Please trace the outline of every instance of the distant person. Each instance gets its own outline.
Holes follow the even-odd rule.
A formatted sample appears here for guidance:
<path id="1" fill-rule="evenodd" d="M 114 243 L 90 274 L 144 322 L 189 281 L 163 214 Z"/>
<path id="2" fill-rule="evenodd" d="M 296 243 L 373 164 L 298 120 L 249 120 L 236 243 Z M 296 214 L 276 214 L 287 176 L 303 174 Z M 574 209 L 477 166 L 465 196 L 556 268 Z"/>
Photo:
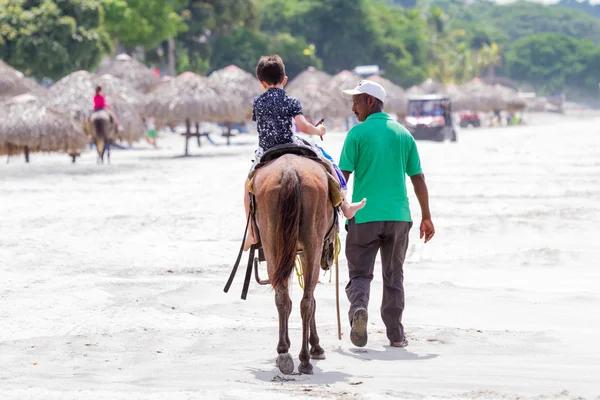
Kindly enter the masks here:
<path id="1" fill-rule="evenodd" d="M 147 118 L 146 120 L 145 118 L 146 126 L 146 141 L 156 149 L 157 149 L 157 145 L 156 140 L 157 136 L 156 127 L 153 118 Z"/>
<path id="2" fill-rule="evenodd" d="M 346 255 L 348 263 L 349 281 L 346 287 L 346 293 L 350 303 L 349 316 L 351 331 L 350 339 L 355 346 L 364 347 L 367 343 L 368 306 L 376 256 L 381 251 L 383 283 L 383 298 L 381 308 L 381 316 L 386 327 L 386 333 L 391 346 L 400 347 L 407 346 L 402 320 L 405 300 L 403 282 L 403 264 L 405 259 L 412 222 L 406 187 L 406 174 L 410 177 L 421 208 L 420 238 L 428 242 L 435 234 L 430 211 L 427 185 L 422 171 L 417 147 L 413 136 L 400 124 L 383 112 L 386 93 L 382 86 L 374 81 L 362 80 L 356 88 L 342 92 L 345 97 L 352 98 L 352 110 L 360 123 L 351 129 L 344 142 L 339 165 L 347 181 L 354 173 L 353 199 L 369 198 L 369 202 L 347 222 Z"/>
<path id="3" fill-rule="evenodd" d="M 327 129 L 322 125 L 316 126 L 306 120 L 303 114 L 302 107 L 298 99 L 289 97 L 283 89 L 287 81 L 284 63 L 278 55 L 261 57 L 256 68 L 256 75 L 265 91 L 264 93 L 254 99 L 253 106 L 253 119 L 257 124 L 259 140 L 259 147 L 255 154 L 255 161 L 251 168 L 251 172 L 266 151 L 279 145 L 294 143 L 307 145 L 292 132 L 292 120 L 294 120 L 298 128 L 304 133 L 321 137 L 325 135 Z M 343 200 L 341 207 L 343 213 L 346 218 L 352 218 L 356 212 L 364 206 L 366 199 L 350 204 L 345 200 L 345 192 L 341 191 Z M 252 229 L 249 229 L 249 233 L 244 246 L 245 250 L 249 249 L 251 245 L 257 243 L 258 239 Z M 249 212 L 249 196 L 247 192 L 248 180 L 244 185 L 246 218 Z M 321 154 L 323 160 L 330 163 L 322 154 L 317 146 L 313 146 L 317 154 Z M 340 182 L 341 187 L 345 187 L 345 182 Z M 335 167 L 331 165 L 333 173 Z"/>
<path id="4" fill-rule="evenodd" d="M 105 110 L 110 116 L 115 124 L 117 130 L 121 130 L 118 120 L 115 114 L 112 110 L 108 103 L 107 103 L 103 94 L 103 90 L 101 86 L 97 86 L 95 90 L 95 95 L 93 99 L 93 113 L 101 110 Z"/>

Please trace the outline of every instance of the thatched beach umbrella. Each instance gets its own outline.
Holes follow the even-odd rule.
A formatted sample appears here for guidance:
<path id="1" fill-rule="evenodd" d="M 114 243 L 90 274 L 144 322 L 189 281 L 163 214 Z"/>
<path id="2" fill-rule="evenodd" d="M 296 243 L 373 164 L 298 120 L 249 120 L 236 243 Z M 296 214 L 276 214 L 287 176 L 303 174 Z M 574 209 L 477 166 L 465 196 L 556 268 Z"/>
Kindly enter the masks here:
<path id="1" fill-rule="evenodd" d="M 247 111 L 244 119 L 248 120 L 252 118 L 252 106 L 254 98 L 259 95 L 264 91 L 258 80 L 251 74 L 234 65 L 231 65 L 223 69 L 212 72 L 208 78 L 209 82 L 221 93 L 225 92 L 231 94 L 239 104 L 239 106 Z M 231 122 L 242 122 L 241 120 Z"/>
<path id="2" fill-rule="evenodd" d="M 8 99 L 18 95 L 30 92 L 37 84 L 31 80 L 26 81 L 22 73 L 11 67 L 0 59 L 0 101 Z"/>
<path id="3" fill-rule="evenodd" d="M 357 86 L 358 84 L 363 78 L 359 75 L 347 70 L 343 70 L 332 77 L 328 79 L 328 88 L 333 91 L 337 94 L 344 90 L 351 89 Z"/>
<path id="4" fill-rule="evenodd" d="M 13 98 L 0 104 L 0 153 L 9 154 L 24 151 L 27 163 L 29 160 L 29 152 L 75 152 L 85 147 L 88 141 L 83 132 L 82 127 L 73 120 L 70 115 L 47 106 L 38 98 L 29 94 L 25 94 Z"/>
<path id="5" fill-rule="evenodd" d="M 239 121 L 244 120 L 247 114 L 247 109 L 243 107 L 233 94 L 226 92 L 221 92 L 209 79 L 190 72 L 186 72 L 156 89 L 146 96 L 145 115 L 155 118 L 166 123 L 186 123 L 186 156 L 188 152 L 188 141 L 190 136 L 197 136 L 200 145 L 199 137 L 204 135 L 199 132 L 199 122 L 205 121 L 216 122 Z M 196 122 L 196 133 L 192 134 L 191 129 L 191 122 Z"/>
<path id="6" fill-rule="evenodd" d="M 462 111 L 471 110 L 476 108 L 474 97 L 467 93 L 457 86 L 453 84 L 448 84 L 444 90 L 445 94 L 449 95 L 452 103 L 452 111 Z"/>
<path id="7" fill-rule="evenodd" d="M 77 120 L 85 124 L 88 122 L 88 118 L 93 108 L 93 100 L 96 86 L 106 82 L 106 81 L 86 71 L 77 71 L 65 77 L 50 87 L 47 94 L 44 98 L 50 106 L 62 111 L 67 111 Z M 118 93 L 112 92 L 106 89 L 104 94 L 108 103 L 116 115 L 120 125 L 124 130 L 118 133 L 121 139 L 131 142 L 137 141 L 144 136 L 145 130 L 142 116 L 136 107 L 122 99 Z"/>
<path id="8" fill-rule="evenodd" d="M 528 111 L 539 112 L 546 111 L 549 107 L 549 103 L 545 97 L 538 97 L 535 93 L 532 92 L 528 93 L 520 93 L 520 97 L 525 103 L 525 107 L 524 111 Z"/>
<path id="9" fill-rule="evenodd" d="M 510 112 L 519 111 L 523 111 L 527 105 L 526 101 L 522 98 L 518 96 L 517 92 L 514 89 L 497 84 L 493 86 L 495 92 L 498 93 L 501 99 L 500 109 L 505 110 Z"/>
<path id="10" fill-rule="evenodd" d="M 286 91 L 290 96 L 298 98 L 303 108 L 303 113 L 308 119 L 316 122 L 320 118 L 331 118 L 344 117 L 345 115 L 340 104 L 346 104 L 340 101 L 340 96 L 339 92 L 333 93 L 327 88 L 332 77 L 324 72 L 317 70 L 313 67 L 310 67 L 301 73 L 286 86 Z"/>
<path id="11" fill-rule="evenodd" d="M 109 74 L 103 74 L 94 78 L 94 81 L 103 88 L 103 92 L 106 93 L 118 94 L 121 99 L 137 108 L 142 112 L 145 100 L 143 93 L 137 90 L 128 82 Z"/>
<path id="12" fill-rule="evenodd" d="M 405 116 L 407 113 L 408 102 L 407 97 L 403 89 L 389 80 L 377 75 L 376 75 L 368 78 L 368 79 L 376 82 L 382 85 L 386 92 L 385 110 L 395 113 L 401 117 Z"/>
<path id="13" fill-rule="evenodd" d="M 423 90 L 425 94 L 440 94 L 444 91 L 444 86 L 440 83 L 430 78 L 428 78 L 418 86 Z"/>
<path id="14" fill-rule="evenodd" d="M 485 84 L 481 80 L 476 78 L 460 86 L 460 90 L 466 93 L 469 97 L 469 102 L 468 100 L 469 108 L 473 111 L 486 112 L 490 112 L 501 107 L 502 105 L 502 97 L 497 91 L 493 90 L 493 87 Z"/>
<path id="15" fill-rule="evenodd" d="M 126 54 L 120 54 L 111 60 L 105 65 L 101 66 L 96 72 L 98 75 L 109 74 L 130 83 L 132 87 L 139 91 L 144 93 L 149 91 L 160 83 L 160 78 L 156 76 L 152 70 L 133 58 Z"/>
<path id="16" fill-rule="evenodd" d="M 349 100 L 342 97 L 341 92 L 344 90 L 351 89 L 357 86 L 362 79 L 362 77 L 347 70 L 343 70 L 329 79 L 327 90 L 333 94 L 334 96 L 340 98 L 336 102 L 335 107 L 340 109 L 336 113 L 339 115 L 346 117 L 352 115 L 352 106 Z"/>
<path id="17" fill-rule="evenodd" d="M 146 96 L 145 111 L 146 115 L 151 116 L 164 121 L 180 123 L 187 120 L 194 121 L 205 121 L 218 122 L 243 120 L 247 112 L 236 100 L 232 93 L 222 91 L 212 83 L 209 79 L 187 71 Z"/>
<path id="18" fill-rule="evenodd" d="M 417 86 L 415 85 L 406 90 L 406 94 L 408 97 L 413 96 L 418 96 L 427 94 L 427 92 L 419 86 Z"/>

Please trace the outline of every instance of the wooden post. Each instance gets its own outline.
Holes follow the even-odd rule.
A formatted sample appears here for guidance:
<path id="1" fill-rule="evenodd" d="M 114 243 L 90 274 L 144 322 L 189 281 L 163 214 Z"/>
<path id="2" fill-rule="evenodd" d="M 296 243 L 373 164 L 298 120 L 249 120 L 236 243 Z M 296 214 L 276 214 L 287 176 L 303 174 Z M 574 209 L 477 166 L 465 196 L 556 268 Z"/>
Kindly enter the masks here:
<path id="1" fill-rule="evenodd" d="M 29 150 L 28 146 L 25 146 L 24 151 L 25 159 L 26 163 L 29 163 Z"/>
<path id="2" fill-rule="evenodd" d="M 191 132 L 191 123 L 189 118 L 186 118 L 186 132 L 185 137 L 186 141 L 185 146 L 185 156 L 188 156 L 188 144 Z"/>
<path id="3" fill-rule="evenodd" d="M 168 40 L 168 72 L 170 76 L 175 76 L 176 71 L 176 67 L 175 62 L 176 64 L 175 55 L 175 41 L 173 37 L 169 37 Z"/>
<path id="4" fill-rule="evenodd" d="M 200 123 L 196 122 L 196 134 L 198 135 L 197 138 L 198 147 L 201 147 L 201 140 L 200 135 L 199 124 Z"/>
<path id="5" fill-rule="evenodd" d="M 12 154 L 12 144 L 9 143 L 7 146 L 7 159 L 6 164 L 9 164 L 9 161 Z"/>
<path id="6" fill-rule="evenodd" d="M 230 145 L 230 141 L 231 135 L 232 124 L 231 122 L 227 122 L 226 124 L 227 130 L 227 143 L 228 147 Z"/>

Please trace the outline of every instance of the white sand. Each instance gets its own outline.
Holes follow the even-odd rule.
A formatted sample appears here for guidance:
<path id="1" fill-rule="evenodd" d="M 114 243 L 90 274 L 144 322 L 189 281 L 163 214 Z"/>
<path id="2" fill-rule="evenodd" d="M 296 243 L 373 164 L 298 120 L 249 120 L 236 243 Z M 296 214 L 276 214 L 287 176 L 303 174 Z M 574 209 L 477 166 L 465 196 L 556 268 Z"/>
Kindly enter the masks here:
<path id="1" fill-rule="evenodd" d="M 341 299 L 344 339 L 336 339 L 335 289 L 325 276 L 317 290 L 317 325 L 328 359 L 314 362 L 316 374 L 283 376 L 275 368 L 278 322 L 271 290 L 252 282 L 247 302 L 239 299 L 244 271 L 238 275 L 229 295 L 222 290 L 238 250 L 244 225 L 241 185 L 257 138 L 248 135 L 234 139 L 235 146 L 190 146 L 195 157 L 177 158 L 183 151 L 183 139 L 172 134 L 158 140 L 162 149 L 155 152 L 142 143 L 133 151 L 113 151 L 112 165 L 96 166 L 94 152 L 87 152 L 72 166 L 65 155 L 32 155 L 32 163 L 26 166 L 20 156 L 0 166 L 0 398 L 86 399 L 240 399 L 335 398 L 339 399 L 422 398 L 600 398 L 600 245 L 600 120 L 535 116 L 536 126 L 460 131 L 458 144 L 418 142 L 430 189 L 437 236 L 424 247 L 418 240 L 418 228 L 413 226 L 405 270 L 407 301 L 404 320 L 410 344 L 406 349 L 388 348 L 379 313 L 381 277 L 376 273 L 370 309 L 369 342 L 365 349 L 355 349 L 348 340 L 347 303 L 343 290 L 348 278 L 345 259 L 341 258 Z M 300 336 L 299 287 L 294 283 L 290 338 L 297 368 Z M 331 133 L 323 143 L 338 158 L 344 135 Z M 417 201 L 411 194 L 414 219 L 419 220 Z"/>

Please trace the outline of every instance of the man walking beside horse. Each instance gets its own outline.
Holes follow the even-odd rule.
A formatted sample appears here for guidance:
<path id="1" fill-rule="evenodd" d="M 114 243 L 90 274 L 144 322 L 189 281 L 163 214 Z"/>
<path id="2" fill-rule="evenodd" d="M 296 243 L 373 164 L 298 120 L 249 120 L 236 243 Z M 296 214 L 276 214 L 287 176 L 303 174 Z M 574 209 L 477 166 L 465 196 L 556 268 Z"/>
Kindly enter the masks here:
<path id="1" fill-rule="evenodd" d="M 402 323 L 402 316 L 405 300 L 403 282 L 403 265 L 408 245 L 409 233 L 412 223 L 406 188 L 406 175 L 410 177 L 421 208 L 420 238 L 428 242 L 435 234 L 429 207 L 428 190 L 421 167 L 418 151 L 413 137 L 403 126 L 383 112 L 386 93 L 382 86 L 375 82 L 362 80 L 355 89 L 341 91 L 343 96 L 352 99 L 352 110 L 360 123 L 349 132 L 345 140 L 339 165 L 347 181 L 354 172 L 353 200 L 365 198 L 370 199 L 363 209 L 359 210 L 347 223 L 346 253 L 350 280 L 345 289 L 350 303 L 349 317 L 351 326 L 351 341 L 355 346 L 364 347 L 367 343 L 368 304 L 377 253 L 381 251 L 383 282 L 383 294 L 381 313 L 391 347 L 404 347 L 408 345 Z"/>

